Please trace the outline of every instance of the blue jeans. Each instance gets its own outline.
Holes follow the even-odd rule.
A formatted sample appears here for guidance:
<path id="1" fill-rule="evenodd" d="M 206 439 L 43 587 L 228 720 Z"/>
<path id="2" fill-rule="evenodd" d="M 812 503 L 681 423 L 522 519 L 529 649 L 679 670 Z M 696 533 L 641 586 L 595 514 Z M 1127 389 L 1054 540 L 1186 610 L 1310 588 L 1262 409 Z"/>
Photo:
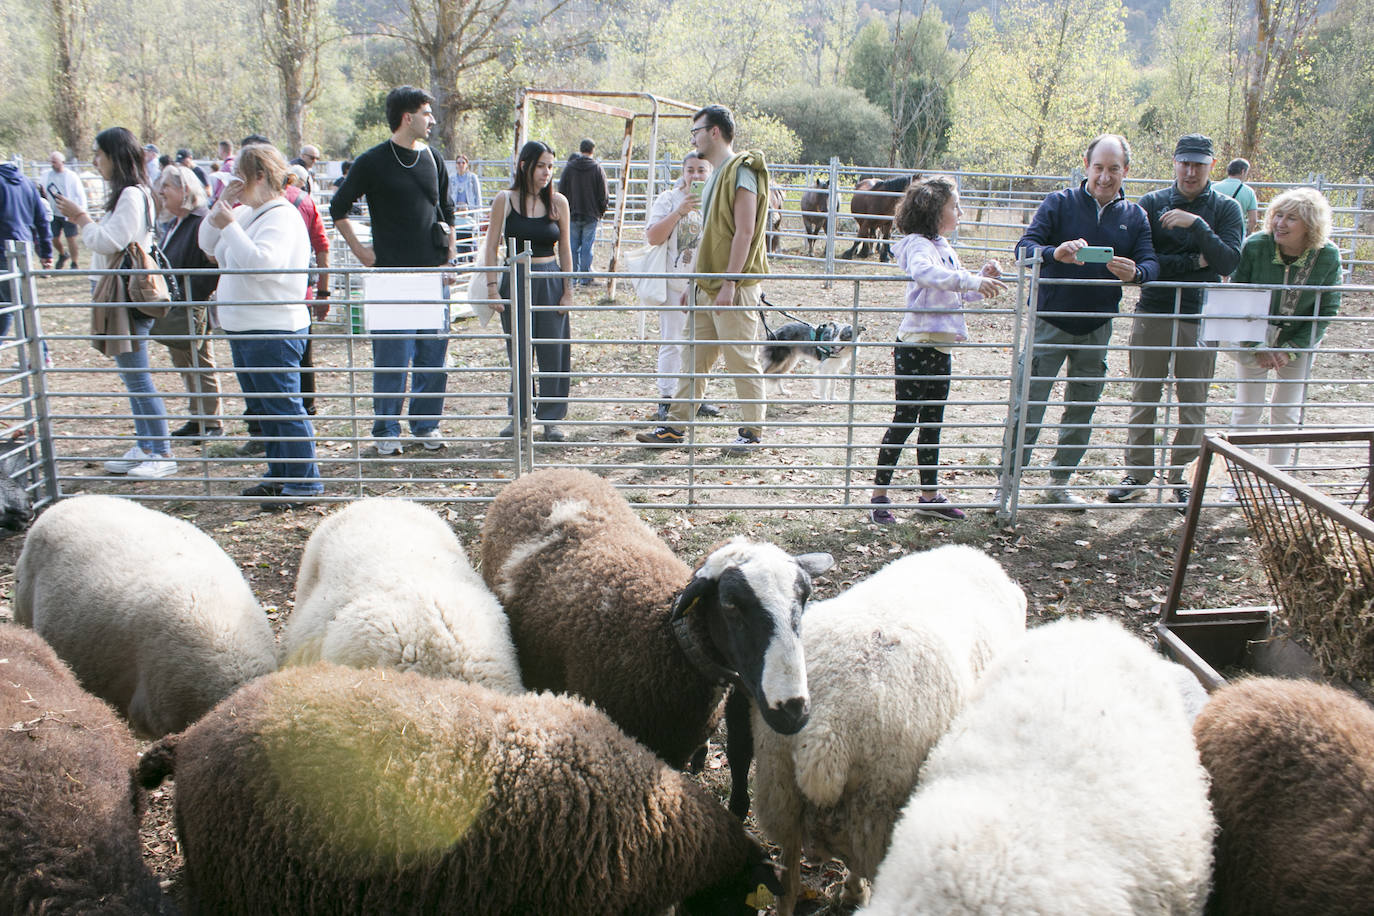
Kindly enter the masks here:
<path id="1" fill-rule="evenodd" d="M 570 224 L 570 244 L 573 262 L 573 271 L 582 272 L 591 270 L 592 252 L 596 237 L 599 219 L 589 219 L 587 220 L 573 220 Z M 585 279 L 573 281 L 579 283 L 587 283 L 591 281 Z"/>
<path id="2" fill-rule="evenodd" d="M 149 367 L 147 337 L 154 322 L 152 318 L 141 318 L 130 312 L 131 334 L 142 339 L 131 341 L 134 350 L 114 355 L 115 362 L 120 370 L 120 375 L 129 394 L 139 448 L 149 455 L 171 457 L 171 450 L 164 404 L 156 389 Z"/>
<path id="3" fill-rule="evenodd" d="M 1067 480 L 1081 461 L 1090 438 L 1092 417 L 1105 385 L 1107 347 L 1111 336 L 1111 321 L 1106 321 L 1098 328 L 1083 334 L 1071 334 L 1037 316 L 1035 327 L 1027 402 L 1025 445 L 1021 465 L 1023 469 L 1029 465 L 1051 391 L 1061 368 L 1067 361 L 1065 403 L 1061 419 L 1057 450 L 1050 469 L 1052 479 L 1062 482 Z M 1013 384 L 1020 384 L 1022 366 L 1018 366 L 1018 372 Z M 1010 440 L 1015 443 L 1016 427 L 1013 423 Z"/>
<path id="4" fill-rule="evenodd" d="M 306 344 L 308 328 L 293 332 L 269 331 L 232 332 L 228 335 L 237 376 L 250 414 L 258 415 L 268 462 L 265 479 L 280 484 L 283 496 L 315 496 L 323 491 L 313 445 L 313 428 L 305 413 L 300 394 L 300 360 Z"/>
<path id="5" fill-rule="evenodd" d="M 409 411 L 411 432 L 418 436 L 438 427 L 447 380 L 445 366 L 448 334 L 436 329 L 413 330 L 378 330 L 373 340 L 373 360 L 374 420 L 372 435 L 378 438 L 399 438 L 401 430 L 400 417 L 409 368 L 411 397 Z M 401 371 L 381 371 L 384 367 Z"/>

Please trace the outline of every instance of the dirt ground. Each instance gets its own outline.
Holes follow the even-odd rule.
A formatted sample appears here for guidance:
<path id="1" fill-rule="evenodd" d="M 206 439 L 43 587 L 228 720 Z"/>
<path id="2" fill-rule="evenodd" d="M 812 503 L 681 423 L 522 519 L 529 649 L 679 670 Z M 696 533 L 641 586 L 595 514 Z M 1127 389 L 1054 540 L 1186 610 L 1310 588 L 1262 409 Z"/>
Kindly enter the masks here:
<path id="1" fill-rule="evenodd" d="M 652 503 L 681 501 L 686 459 L 681 453 L 653 454 L 629 445 L 654 397 L 651 378 L 629 381 L 609 376 L 627 366 L 651 373 L 650 347 L 587 345 L 576 352 L 574 396 L 594 399 L 573 409 L 572 443 L 556 452 L 560 460 L 597 464 L 597 470 L 631 491 L 649 525 L 689 564 L 724 536 L 742 533 L 774 541 L 793 551 L 829 550 L 837 567 L 817 581 L 816 599 L 830 597 L 902 554 L 948 543 L 973 544 L 997 558 L 1027 593 L 1034 623 L 1069 615 L 1112 615 L 1143 636 L 1156 618 L 1173 570 L 1183 518 L 1168 507 L 1134 511 L 1026 512 L 1009 528 L 988 511 L 971 511 L 967 521 L 952 525 L 910 516 L 893 528 L 873 525 L 859 509 L 838 509 L 834 481 L 845 479 L 833 458 L 839 407 L 808 404 L 809 381 L 791 383 L 797 402 L 774 412 L 786 448 L 769 449 L 760 460 L 693 471 L 708 488 L 704 502 L 759 504 L 813 502 L 793 508 L 657 508 Z M 154 505 L 203 529 L 237 561 L 278 631 L 290 615 L 299 555 L 316 524 L 332 510 L 327 503 L 277 515 L 260 513 L 252 504 L 187 499 L 205 490 L 194 482 Z M 474 559 L 486 503 L 507 475 L 505 442 L 467 442 L 460 460 L 368 464 L 366 479 L 334 490 L 444 499 L 434 507 L 449 520 Z M 1184 587 L 1183 607 L 1224 607 L 1268 604 L 1271 599 L 1250 533 L 1235 510 L 1205 509 Z M 970 428 L 951 428 L 941 458 L 954 466 L 944 480 L 951 495 L 968 486 L 968 503 L 985 499 L 993 478 L 989 456 L 1000 441 L 996 405 L 977 405 L 996 385 L 1007 350 L 993 346 L 957 355 L 966 374 L 957 396 L 979 420 Z M 56 399 L 61 450 L 73 460 L 62 465 L 66 492 L 126 492 L 151 485 L 74 479 L 97 474 L 94 458 L 118 453 L 110 436 L 127 434 L 128 422 L 90 414 L 121 412 L 122 398 L 105 398 L 101 408 L 74 394 Z M 463 377 L 475 393 L 461 409 L 491 437 L 505 410 L 498 383 L 503 354 L 495 340 L 458 344 L 464 365 L 493 368 Z M 171 816 L 174 784 L 152 792 L 142 840 L 149 865 L 174 890 L 181 862 Z M 592 310 L 575 317 L 575 336 L 623 341 L 633 336 L 631 317 L 607 305 L 629 306 L 633 295 L 623 283 L 617 303 L 604 302 L 605 287 L 579 294 L 579 304 Z M 117 377 L 83 373 L 109 364 L 80 340 L 55 340 L 54 361 L 73 373 L 66 393 L 94 387 L 115 393 Z M 777 294 L 783 305 L 805 304 L 840 312 L 852 306 L 853 286 L 841 281 L 830 292 L 814 281 Z M 346 476 L 356 469 L 341 414 L 346 401 L 324 403 L 320 438 L 342 442 L 337 463 L 324 462 L 324 475 Z M 806 910 L 814 910 L 844 877 L 836 863 L 808 863 Z M 0 542 L 0 617 L 6 618 L 21 537 Z M 211 470 L 213 492 L 230 494 L 258 469 L 231 463 Z M 1101 487 L 1115 483 L 1117 453 L 1092 452 L 1101 468 L 1080 476 Z M 977 326 L 983 340 L 1009 341 L 1011 317 L 991 314 Z M 889 372 L 890 349 L 875 347 L 861 352 L 859 374 Z M 729 794 L 722 753 L 715 748 L 703 779 L 723 797 Z M 892 408 L 878 403 L 861 408 L 873 425 L 864 453 L 869 457 Z M 43 280 L 48 294 L 81 303 L 82 280 Z M 75 334 L 84 326 L 85 310 L 75 309 L 57 318 Z M 337 345 L 322 347 L 320 365 L 344 365 Z M 872 383 L 872 400 L 890 399 L 890 381 Z M 874 339 L 887 339 L 897 319 L 886 314 Z M 1351 377 L 1369 378 L 1366 355 Z M 899 286 L 892 286 L 887 307 L 900 305 Z M 163 391 L 175 391 L 174 376 L 164 376 Z M 865 500 L 866 487 L 857 486 L 852 500 Z M 184 410 L 179 398 L 168 409 Z"/>

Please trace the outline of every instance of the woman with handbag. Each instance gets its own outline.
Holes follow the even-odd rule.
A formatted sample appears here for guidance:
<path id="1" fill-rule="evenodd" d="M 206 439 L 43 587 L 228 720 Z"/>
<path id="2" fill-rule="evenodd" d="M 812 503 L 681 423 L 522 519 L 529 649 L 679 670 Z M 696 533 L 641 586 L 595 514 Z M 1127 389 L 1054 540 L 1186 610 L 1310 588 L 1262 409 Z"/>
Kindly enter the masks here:
<path id="1" fill-rule="evenodd" d="M 1232 415 L 1232 427 L 1241 432 L 1259 432 L 1271 370 L 1276 378 L 1269 406 L 1271 427 L 1297 427 L 1314 352 L 1324 335 L 1330 318 L 1337 314 L 1341 300 L 1340 292 L 1294 289 L 1272 291 L 1265 344 L 1253 344 L 1230 351 L 1238 369 L 1237 399 Z M 1265 212 L 1263 229 L 1247 238 L 1231 282 L 1302 287 L 1336 286 L 1341 283 L 1340 250 L 1329 239 L 1334 211 L 1324 196 L 1314 188 L 1297 188 L 1276 196 Z M 1269 449 L 1269 462 L 1278 468 L 1289 465 L 1293 452 L 1292 445 L 1275 445 Z"/>
<path id="2" fill-rule="evenodd" d="M 188 306 L 172 308 L 168 315 L 153 322 L 152 336 L 167 348 L 173 365 L 181 372 L 190 393 L 189 408 L 194 417 L 170 434 L 196 445 L 205 438 L 222 436 L 220 389 L 214 354 L 208 334 L 208 303 L 220 278 L 215 275 L 184 276 L 180 278 L 181 298 Z M 172 165 L 162 171 L 158 188 L 165 210 L 173 219 L 163 238 L 162 248 L 171 266 L 177 269 L 213 269 L 216 265 L 200 248 L 198 242 L 199 227 L 207 212 L 208 193 L 193 171 L 184 166 Z"/>
<path id="3" fill-rule="evenodd" d="M 503 299 L 490 307 L 500 313 L 509 356 L 515 346 L 523 347 L 532 336 L 536 342 L 532 348 L 541 374 L 534 418 L 544 423 L 544 441 L 562 442 L 566 435 L 552 422 L 566 417 L 570 387 L 570 309 L 572 302 L 572 286 L 563 278 L 543 277 L 543 272 L 571 272 L 568 200 L 551 188 L 555 152 L 541 141 L 529 141 L 520 149 L 513 184 L 493 200 L 483 260 L 489 264 L 499 264 L 508 238 L 518 250 L 531 249 L 529 320 L 521 325 L 518 342 L 511 337 L 511 312 L 504 303 L 520 306 L 509 288 L 509 274 L 486 274 L 489 299 Z M 528 366 L 515 385 L 521 404 L 511 403 L 512 416 L 522 419 L 526 413 L 523 404 L 533 391 Z M 526 278 L 522 269 L 517 279 L 517 296 L 523 296 Z M 515 420 L 499 433 L 505 438 L 514 434 Z"/>
<path id="4" fill-rule="evenodd" d="M 111 474 L 126 474 L 132 478 L 163 478 L 175 473 L 164 403 L 157 393 L 149 368 L 147 339 L 156 317 L 130 302 L 127 290 L 131 278 L 110 277 L 95 286 L 99 296 L 92 311 L 93 346 L 114 358 L 129 396 L 138 441 L 120 458 L 104 462 L 104 469 Z M 152 247 L 156 207 L 145 171 L 143 150 L 132 133 L 124 127 L 111 127 L 96 135 L 92 162 L 110 188 L 101 221 L 95 222 L 78 202 L 59 195 L 55 202 L 65 218 L 78 226 L 82 243 L 91 253 L 91 268 L 96 270 L 120 268 L 129 245 L 136 243 L 146 251 Z"/>
<path id="5" fill-rule="evenodd" d="M 242 491 L 241 496 L 261 498 L 264 511 L 281 511 L 302 505 L 292 498 L 317 495 L 323 491 L 313 445 L 314 432 L 300 397 L 300 364 L 311 317 L 305 303 L 310 247 L 304 221 L 282 194 L 288 163 L 278 150 L 262 143 L 242 147 L 234 165 L 240 182 L 230 182 L 199 228 L 199 246 L 225 270 L 261 270 L 256 274 L 225 273 L 217 288 L 217 319 L 228 338 L 249 415 L 257 417 L 263 435 L 268 463 L 266 475 L 259 483 Z"/>

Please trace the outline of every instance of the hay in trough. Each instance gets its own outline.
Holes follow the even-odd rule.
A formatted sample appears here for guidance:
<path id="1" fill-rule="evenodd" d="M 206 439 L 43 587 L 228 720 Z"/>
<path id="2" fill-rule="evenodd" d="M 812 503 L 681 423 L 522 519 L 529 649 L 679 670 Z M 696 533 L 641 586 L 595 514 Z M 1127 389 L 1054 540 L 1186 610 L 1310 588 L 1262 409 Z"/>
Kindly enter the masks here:
<path id="1" fill-rule="evenodd" d="M 1350 682 L 1355 680 L 1374 681 L 1374 552 L 1368 542 L 1335 520 L 1305 506 L 1281 490 L 1266 487 L 1262 489 L 1239 488 L 1247 517 L 1259 543 L 1260 555 L 1274 589 L 1276 600 L 1287 623 L 1310 651 L 1325 675 Z"/>

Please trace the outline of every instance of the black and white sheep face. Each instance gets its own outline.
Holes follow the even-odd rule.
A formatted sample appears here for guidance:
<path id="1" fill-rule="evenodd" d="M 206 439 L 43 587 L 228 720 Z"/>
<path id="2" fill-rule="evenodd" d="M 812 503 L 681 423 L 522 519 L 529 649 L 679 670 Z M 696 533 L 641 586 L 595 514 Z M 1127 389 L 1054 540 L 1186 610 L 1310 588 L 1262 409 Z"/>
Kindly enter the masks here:
<path id="1" fill-rule="evenodd" d="M 811 574 L 822 572 L 834 563 L 829 554 L 806 554 L 795 558 L 773 545 L 738 538 L 710 555 L 679 598 L 676 606 L 683 612 L 701 613 L 711 645 L 706 647 L 751 695 L 768 725 L 781 734 L 794 734 L 804 726 L 810 713 L 805 661 L 800 635 L 801 616 L 811 592 Z"/>

